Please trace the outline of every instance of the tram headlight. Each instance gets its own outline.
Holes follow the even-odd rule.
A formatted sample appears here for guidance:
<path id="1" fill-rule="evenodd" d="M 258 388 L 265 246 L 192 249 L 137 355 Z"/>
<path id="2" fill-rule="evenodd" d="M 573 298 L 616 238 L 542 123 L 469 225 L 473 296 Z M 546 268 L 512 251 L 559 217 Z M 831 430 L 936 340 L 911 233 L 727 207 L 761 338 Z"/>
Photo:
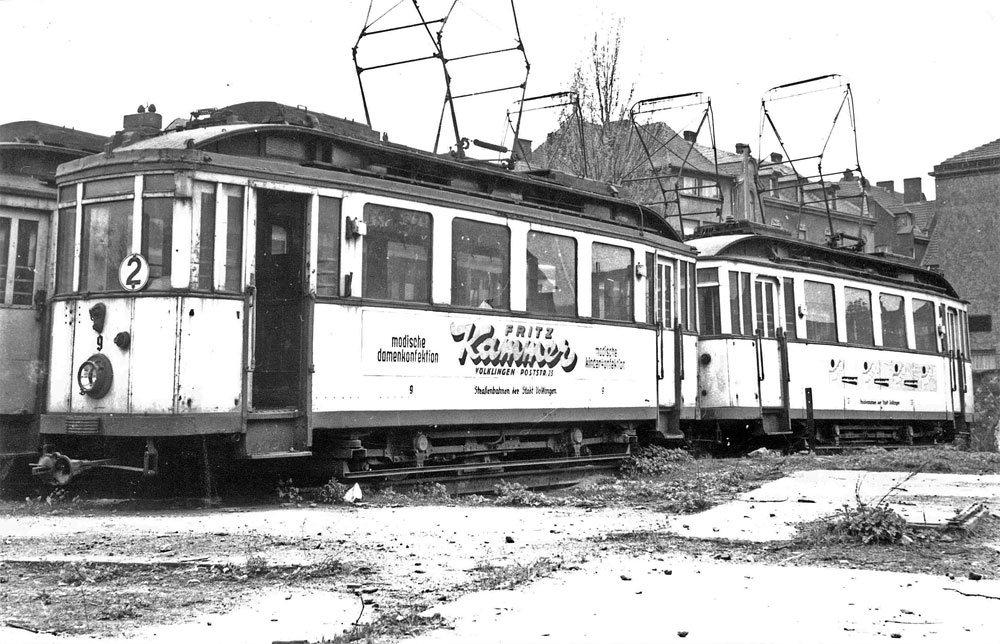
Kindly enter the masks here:
<path id="1" fill-rule="evenodd" d="M 78 370 L 77 377 L 81 395 L 85 395 L 92 398 L 100 398 L 107 394 L 110 389 L 113 379 L 113 368 L 107 357 L 102 354 L 94 354 L 83 363 Z"/>

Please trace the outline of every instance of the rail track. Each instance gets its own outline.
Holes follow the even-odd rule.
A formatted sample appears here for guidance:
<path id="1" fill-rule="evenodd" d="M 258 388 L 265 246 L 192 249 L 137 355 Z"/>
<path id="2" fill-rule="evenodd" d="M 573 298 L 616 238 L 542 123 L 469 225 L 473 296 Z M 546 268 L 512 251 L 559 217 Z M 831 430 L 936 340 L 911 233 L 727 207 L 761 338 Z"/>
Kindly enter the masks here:
<path id="1" fill-rule="evenodd" d="M 516 462 L 466 464 L 400 469 L 389 472 L 377 470 L 348 473 L 340 478 L 345 483 L 372 483 L 392 486 L 398 489 L 435 484 L 442 485 L 450 495 L 492 492 L 498 482 L 518 483 L 526 488 L 548 488 L 572 485 L 585 477 L 599 472 L 615 470 L 628 453 L 571 458 L 529 460 Z"/>

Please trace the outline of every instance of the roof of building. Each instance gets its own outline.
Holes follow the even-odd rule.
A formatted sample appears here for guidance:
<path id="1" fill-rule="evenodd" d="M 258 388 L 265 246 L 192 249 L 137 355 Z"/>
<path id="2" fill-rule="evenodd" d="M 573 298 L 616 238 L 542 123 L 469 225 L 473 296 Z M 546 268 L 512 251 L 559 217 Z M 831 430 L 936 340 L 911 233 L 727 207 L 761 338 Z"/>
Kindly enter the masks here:
<path id="1" fill-rule="evenodd" d="M 996 158 L 1000 158 L 1000 139 L 985 144 L 971 150 L 966 151 L 945 160 L 939 165 L 944 165 L 956 163 L 963 163 L 973 161 Z"/>

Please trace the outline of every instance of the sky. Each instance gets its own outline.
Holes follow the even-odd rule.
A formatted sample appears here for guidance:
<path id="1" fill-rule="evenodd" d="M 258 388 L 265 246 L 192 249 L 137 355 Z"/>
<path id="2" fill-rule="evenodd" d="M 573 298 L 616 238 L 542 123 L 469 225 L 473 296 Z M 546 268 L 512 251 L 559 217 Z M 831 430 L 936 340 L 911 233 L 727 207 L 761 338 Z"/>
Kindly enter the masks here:
<path id="1" fill-rule="evenodd" d="M 923 177 L 924 192 L 933 199 L 933 167 L 951 156 L 1000 138 L 996 73 L 999 4 L 978 0 L 955 0 L 945 3 L 840 0 L 826 5 L 778 0 L 770 2 L 644 2 L 637 0 L 515 0 L 517 22 L 529 68 L 527 97 L 569 89 L 575 68 L 587 64 L 596 33 L 601 42 L 621 29 L 620 68 L 623 89 L 637 99 L 696 92 L 711 99 L 717 146 L 731 152 L 737 143 L 748 143 L 755 156 L 780 150 L 769 127 L 761 128 L 761 101 L 771 87 L 824 75 L 840 75 L 827 91 L 767 104 L 785 145 L 795 158 L 817 153 L 832 130 L 847 156 L 826 155 L 825 171 L 854 165 L 854 145 L 848 106 L 833 123 L 849 82 L 857 137 L 857 161 L 869 181 L 894 180 L 899 191 L 905 177 Z M 122 127 L 122 116 L 152 102 L 167 122 L 197 109 L 268 99 L 363 122 L 366 115 L 351 50 L 366 23 L 390 10 L 371 30 L 405 24 L 415 13 L 406 0 L 284 0 L 280 2 L 204 0 L 152 4 L 103 0 L 0 0 L 0 123 L 33 119 L 108 136 Z M 363 72 L 362 78 L 373 127 L 397 142 L 433 149 L 444 95 L 440 63 L 425 61 Z M 451 58 L 514 46 L 516 32 L 507 0 L 461 0 L 446 27 L 445 52 Z M 511 90 L 456 101 L 462 136 L 510 146 L 508 116 L 521 92 Z M 449 66 L 455 94 L 520 84 L 525 74 L 524 57 L 517 51 L 455 61 Z M 428 55 L 427 36 L 411 29 L 367 36 L 358 45 L 358 63 L 364 67 Z M 555 123 L 556 109 L 524 113 L 521 136 L 539 142 Z M 677 130 L 696 126 L 701 107 L 664 112 L 664 120 Z M 426 18 L 445 16 L 451 0 L 420 0 Z M 455 144 L 449 123 L 440 136 L 439 151 Z"/>

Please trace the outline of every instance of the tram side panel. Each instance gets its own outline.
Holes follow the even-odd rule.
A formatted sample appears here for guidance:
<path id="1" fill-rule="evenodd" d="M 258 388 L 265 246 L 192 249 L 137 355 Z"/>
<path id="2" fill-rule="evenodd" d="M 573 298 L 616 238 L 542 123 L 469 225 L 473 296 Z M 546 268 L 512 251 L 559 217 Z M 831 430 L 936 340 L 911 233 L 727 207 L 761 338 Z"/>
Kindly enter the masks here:
<path id="1" fill-rule="evenodd" d="M 3 393 L 0 397 L 0 415 L 21 415 L 35 413 L 36 388 L 41 371 L 38 356 L 38 350 L 42 323 L 36 319 L 36 308 L 10 308 L 2 307 L 0 313 L 0 380 L 3 384 Z"/>
<path id="2" fill-rule="evenodd" d="M 36 311 L 32 308 L 11 308 L 1 307 L 0 312 L 0 392 L 0 483 L 4 478 L 4 468 L 10 464 L 5 457 L 12 455 L 23 455 L 36 452 L 38 446 L 36 418 L 36 391 L 42 371 L 38 356 L 41 328 L 41 322 L 36 319 Z"/>
<path id="3" fill-rule="evenodd" d="M 948 359 L 944 356 L 917 353 L 798 342 L 789 342 L 790 407 L 793 418 L 803 419 L 807 417 L 806 389 L 812 391 L 812 413 L 816 419 L 836 419 L 846 423 L 875 421 L 905 424 L 918 421 L 935 422 L 951 421 L 954 417 L 948 374 Z"/>
<path id="4" fill-rule="evenodd" d="M 316 427 L 332 428 L 358 426 L 438 424 L 437 418 L 456 425 L 652 420 L 656 416 L 655 353 L 649 350 L 655 344 L 654 329 L 592 324 L 468 313 L 400 310 L 388 308 L 317 304 L 316 309 L 312 390 L 312 408 Z"/>

